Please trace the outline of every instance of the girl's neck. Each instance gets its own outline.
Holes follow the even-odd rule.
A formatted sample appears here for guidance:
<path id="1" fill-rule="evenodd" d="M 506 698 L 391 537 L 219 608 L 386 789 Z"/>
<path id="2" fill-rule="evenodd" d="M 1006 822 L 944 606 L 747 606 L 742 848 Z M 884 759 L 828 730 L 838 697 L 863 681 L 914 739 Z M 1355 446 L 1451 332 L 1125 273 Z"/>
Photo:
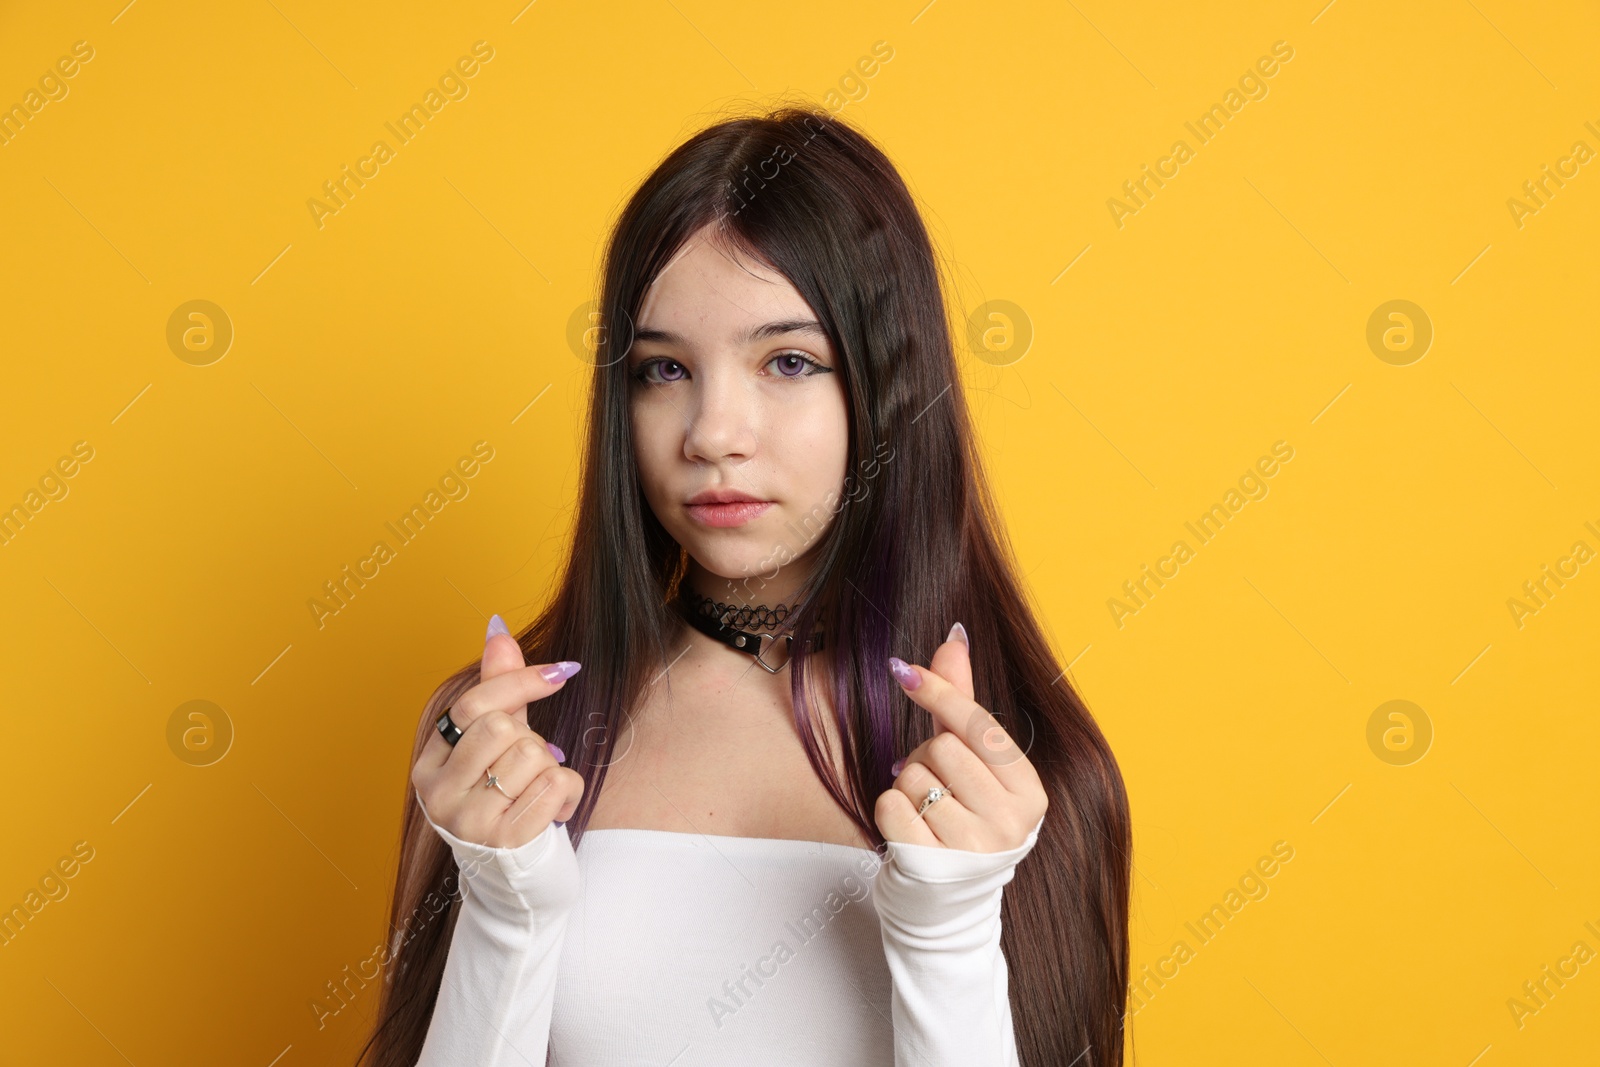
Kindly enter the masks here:
<path id="1" fill-rule="evenodd" d="M 797 602 L 775 601 L 747 602 L 734 597 L 719 597 L 699 592 L 686 578 L 676 589 L 673 608 L 686 618 L 683 625 L 692 648 L 700 645 L 704 653 L 718 659 L 728 656 L 749 666 L 752 653 L 748 646 L 739 651 L 729 646 L 737 636 L 733 631 L 757 635 L 772 634 L 775 645 L 782 645 L 775 652 L 764 650 L 761 659 L 779 670 L 768 677 L 774 685 L 787 689 L 786 665 L 793 657 L 792 635 L 799 606 Z M 825 625 L 820 619 L 815 622 L 807 643 L 812 661 L 809 670 L 817 678 L 831 677 L 832 658 Z M 719 622 L 723 626 L 709 636 L 705 628 Z M 745 638 L 737 638 L 742 646 Z M 734 586 L 735 593 L 743 591 Z"/>
<path id="2" fill-rule="evenodd" d="M 774 631 L 795 609 L 807 575 L 794 562 L 782 568 L 770 580 L 764 576 L 735 580 L 711 573 L 691 559 L 679 587 L 679 596 L 693 608 L 704 604 L 708 613 L 715 609 L 717 615 L 732 611 L 737 628 L 755 632 Z"/>
<path id="3" fill-rule="evenodd" d="M 679 597 L 690 610 L 722 621 L 737 629 L 750 632 L 776 632 L 795 610 L 792 604 L 781 602 L 748 603 L 721 599 L 714 595 L 701 594 L 686 585 L 679 588 Z"/>

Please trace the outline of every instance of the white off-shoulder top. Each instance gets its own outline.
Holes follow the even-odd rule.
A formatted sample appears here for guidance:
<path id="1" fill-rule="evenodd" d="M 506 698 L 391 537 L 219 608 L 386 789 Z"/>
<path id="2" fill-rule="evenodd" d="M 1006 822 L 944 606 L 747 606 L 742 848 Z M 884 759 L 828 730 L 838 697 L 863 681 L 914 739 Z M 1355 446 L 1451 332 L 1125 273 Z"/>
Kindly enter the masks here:
<path id="1" fill-rule="evenodd" d="M 459 839 L 430 820 L 460 866 L 462 893 L 442 982 L 418 1067 L 545 1067 L 547 1050 L 552 1067 L 726 1067 L 847 1064 L 853 1067 L 1017 1067 L 1005 960 L 1000 947 L 1002 889 L 1036 841 L 1042 819 L 1019 848 L 990 854 L 890 843 L 883 858 L 875 851 L 830 843 L 619 828 L 588 830 L 576 851 L 563 824 L 551 824 L 540 836 L 518 848 L 492 848 Z"/>

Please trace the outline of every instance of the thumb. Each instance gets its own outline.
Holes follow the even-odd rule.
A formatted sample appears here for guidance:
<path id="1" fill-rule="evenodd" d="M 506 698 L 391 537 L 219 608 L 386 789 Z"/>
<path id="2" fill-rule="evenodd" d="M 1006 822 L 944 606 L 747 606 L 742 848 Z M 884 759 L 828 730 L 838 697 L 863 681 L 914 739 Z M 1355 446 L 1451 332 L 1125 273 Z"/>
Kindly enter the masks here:
<path id="1" fill-rule="evenodd" d="M 959 692 L 970 700 L 975 698 L 971 673 L 969 643 L 965 629 L 958 621 L 952 627 L 945 640 L 935 652 L 930 662 L 929 669 L 947 681 Z M 935 716 L 934 725 L 934 734 L 946 732 L 946 727 Z"/>
<path id="2" fill-rule="evenodd" d="M 491 618 L 486 635 L 485 644 L 480 670 L 480 680 L 484 681 L 527 665 L 518 641 L 510 635 L 507 626 L 499 615 L 495 614 Z"/>

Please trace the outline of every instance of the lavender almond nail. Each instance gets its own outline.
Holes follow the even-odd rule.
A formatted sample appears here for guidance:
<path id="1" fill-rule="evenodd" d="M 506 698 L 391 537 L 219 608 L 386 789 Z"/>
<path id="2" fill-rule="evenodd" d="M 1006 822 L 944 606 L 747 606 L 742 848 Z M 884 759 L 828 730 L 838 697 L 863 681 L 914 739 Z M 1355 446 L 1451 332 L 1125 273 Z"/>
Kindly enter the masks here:
<path id="1" fill-rule="evenodd" d="M 561 661 L 539 669 L 541 676 L 548 682 L 555 683 L 571 677 L 581 669 L 581 664 L 576 661 Z"/>
<path id="2" fill-rule="evenodd" d="M 907 690 L 913 690 L 921 684 L 920 676 L 907 664 L 897 657 L 889 657 L 889 664 L 890 671 L 898 682 Z"/>
<path id="3" fill-rule="evenodd" d="M 546 741 L 547 747 L 558 763 L 564 763 L 565 757 L 563 750 L 553 742 Z"/>
<path id="4" fill-rule="evenodd" d="M 493 614 L 490 620 L 486 634 L 485 643 L 496 634 L 510 634 L 507 626 L 503 620 L 498 614 Z"/>

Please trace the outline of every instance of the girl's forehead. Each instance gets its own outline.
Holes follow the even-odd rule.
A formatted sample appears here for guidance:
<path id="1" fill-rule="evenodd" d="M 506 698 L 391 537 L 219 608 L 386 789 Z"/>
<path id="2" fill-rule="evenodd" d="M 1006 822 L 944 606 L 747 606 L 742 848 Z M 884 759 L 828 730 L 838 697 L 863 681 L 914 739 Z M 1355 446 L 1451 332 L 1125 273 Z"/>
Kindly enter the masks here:
<path id="1" fill-rule="evenodd" d="M 691 252 L 673 261 L 646 289 L 636 324 L 640 335 L 673 334 L 677 339 L 735 340 L 746 336 L 753 327 L 773 321 L 816 318 L 806 301 L 784 276 L 748 259 L 732 261 L 712 250 L 702 254 Z"/>
<path id="2" fill-rule="evenodd" d="M 668 261 L 646 287 L 646 295 L 688 289 L 737 289 L 741 291 L 785 290 L 794 291 L 787 278 L 768 264 L 714 237 L 697 235 L 690 238 Z"/>

